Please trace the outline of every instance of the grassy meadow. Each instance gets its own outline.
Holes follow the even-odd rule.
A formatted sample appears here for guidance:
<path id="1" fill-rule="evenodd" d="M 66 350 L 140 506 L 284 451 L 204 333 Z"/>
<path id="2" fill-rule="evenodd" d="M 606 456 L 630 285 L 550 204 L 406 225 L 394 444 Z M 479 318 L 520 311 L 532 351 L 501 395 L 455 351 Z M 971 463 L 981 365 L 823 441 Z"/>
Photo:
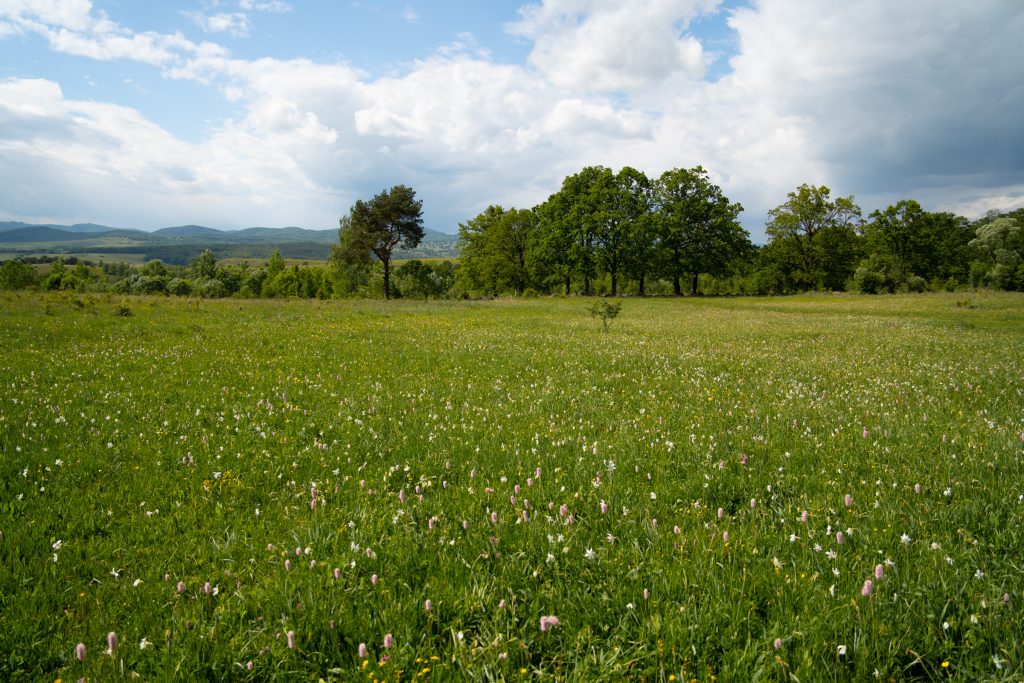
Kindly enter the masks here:
<path id="1" fill-rule="evenodd" d="M 1011 294 L 959 293 L 878 297 L 818 296 L 760 299 L 627 299 L 606 334 L 581 298 L 478 302 L 221 301 L 27 294 L 0 296 L 3 353 L 0 359 L 0 680 L 229 680 L 423 681 L 478 680 L 1022 680 L 1024 670 L 1024 296 Z"/>

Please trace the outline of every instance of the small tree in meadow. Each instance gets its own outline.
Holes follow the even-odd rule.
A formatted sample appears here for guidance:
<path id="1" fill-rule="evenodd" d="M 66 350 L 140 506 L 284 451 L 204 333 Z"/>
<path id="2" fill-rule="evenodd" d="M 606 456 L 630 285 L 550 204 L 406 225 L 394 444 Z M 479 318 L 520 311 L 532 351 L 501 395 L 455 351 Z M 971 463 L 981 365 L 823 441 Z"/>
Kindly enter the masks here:
<path id="1" fill-rule="evenodd" d="M 588 308 L 589 311 L 593 317 L 601 317 L 604 332 L 608 332 L 610 321 L 614 319 L 619 315 L 621 308 L 621 302 L 611 302 L 601 299 Z"/>

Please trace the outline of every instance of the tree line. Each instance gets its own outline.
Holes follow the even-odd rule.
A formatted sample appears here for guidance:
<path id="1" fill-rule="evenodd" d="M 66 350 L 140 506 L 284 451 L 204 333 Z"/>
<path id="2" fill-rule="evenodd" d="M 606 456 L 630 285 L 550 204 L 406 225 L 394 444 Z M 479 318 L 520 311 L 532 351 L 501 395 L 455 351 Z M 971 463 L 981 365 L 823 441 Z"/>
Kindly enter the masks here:
<path id="1" fill-rule="evenodd" d="M 834 196 L 827 186 L 801 185 L 768 214 L 766 245 L 756 246 L 737 220 L 744 207 L 730 200 L 702 167 L 669 170 L 653 180 L 637 169 L 590 166 L 564 179 L 560 189 L 539 205 L 524 210 L 493 205 L 458 227 L 459 260 L 395 262 L 399 250 L 416 248 L 423 239 L 422 203 L 411 188 L 400 184 L 356 204 L 339 222 L 339 238 L 326 265 L 287 265 L 276 250 L 264 265 L 220 264 L 208 249 L 182 268 L 153 260 L 142 265 L 67 263 L 57 259 L 45 275 L 17 258 L 0 265 L 0 289 L 84 290 L 174 295 L 319 298 L 364 297 L 463 298 L 514 295 L 782 294 L 810 291 L 857 291 L 868 293 L 986 287 L 1024 291 L 1024 208 L 972 221 L 951 213 L 925 211 L 918 202 L 907 198 L 865 217 L 852 196 Z"/>

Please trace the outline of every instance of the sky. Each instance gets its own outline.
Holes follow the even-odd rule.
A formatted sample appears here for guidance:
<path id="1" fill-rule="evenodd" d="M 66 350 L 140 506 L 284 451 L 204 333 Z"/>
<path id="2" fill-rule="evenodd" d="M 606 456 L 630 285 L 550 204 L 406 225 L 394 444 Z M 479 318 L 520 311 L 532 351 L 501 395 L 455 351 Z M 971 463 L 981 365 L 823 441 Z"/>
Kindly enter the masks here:
<path id="1" fill-rule="evenodd" d="M 802 183 L 829 186 L 835 195 L 853 195 L 866 214 L 903 198 L 917 199 L 927 210 L 955 212 L 970 217 L 1024 206 L 1024 5 L 1020 0 L 533 0 L 374 1 L 232 0 L 0 0 L 0 220 L 62 223 L 89 222 L 148 230 L 186 223 L 229 229 L 257 226 L 332 229 L 353 204 L 397 184 L 409 185 L 422 200 L 426 227 L 449 233 L 490 205 L 530 208 L 558 190 L 563 178 L 589 165 L 638 168 L 654 178 L 670 168 L 703 166 L 730 199 L 743 204 L 742 222 L 756 242 L 763 242 L 766 214 Z"/>

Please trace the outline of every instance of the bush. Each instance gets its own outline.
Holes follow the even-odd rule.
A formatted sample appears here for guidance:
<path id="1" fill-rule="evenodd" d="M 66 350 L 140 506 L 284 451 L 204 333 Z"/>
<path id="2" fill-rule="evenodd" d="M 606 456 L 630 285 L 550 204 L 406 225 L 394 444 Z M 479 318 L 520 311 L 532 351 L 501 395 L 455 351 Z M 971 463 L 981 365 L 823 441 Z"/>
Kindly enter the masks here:
<path id="1" fill-rule="evenodd" d="M 923 293 L 928 287 L 928 283 L 924 278 L 916 275 L 910 275 L 905 282 L 908 291 L 916 293 Z"/>
<path id="2" fill-rule="evenodd" d="M 877 294 L 883 289 L 886 283 L 886 278 L 884 273 L 862 266 L 857 268 L 854 274 L 854 284 L 858 291 L 865 294 Z"/>
<path id="3" fill-rule="evenodd" d="M 114 315 L 122 317 L 130 317 L 132 314 L 132 312 L 126 301 L 122 301 L 114 306 Z"/>
<path id="4" fill-rule="evenodd" d="M 176 296 L 187 296 L 192 293 L 192 284 L 187 280 L 177 277 L 170 280 L 167 284 L 167 293 Z"/>
<path id="5" fill-rule="evenodd" d="M 197 280 L 194 285 L 194 292 L 200 296 L 207 298 L 221 298 L 227 296 L 227 290 L 224 284 L 219 280 L 211 278 Z"/>

